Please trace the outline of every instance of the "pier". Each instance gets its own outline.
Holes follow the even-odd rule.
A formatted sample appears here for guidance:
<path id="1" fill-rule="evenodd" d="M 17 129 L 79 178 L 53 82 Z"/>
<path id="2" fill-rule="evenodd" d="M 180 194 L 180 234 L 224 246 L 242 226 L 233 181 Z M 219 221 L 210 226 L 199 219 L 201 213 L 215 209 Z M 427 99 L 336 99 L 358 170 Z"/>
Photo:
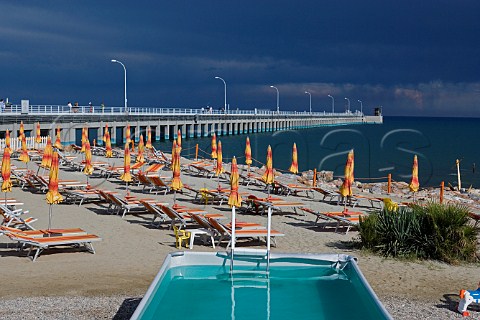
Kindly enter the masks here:
<path id="1" fill-rule="evenodd" d="M 3 139 L 7 129 L 11 131 L 11 138 L 17 138 L 21 121 L 23 120 L 26 138 L 35 136 L 36 124 L 40 123 L 41 135 L 55 137 L 55 130 L 60 127 L 62 143 L 66 145 L 73 144 L 80 144 L 82 127 L 88 127 L 90 141 L 94 139 L 101 145 L 106 123 L 108 123 L 112 144 L 122 145 L 125 141 L 125 130 L 128 123 L 130 125 L 132 138 L 138 141 L 141 133 L 146 138 L 147 127 L 151 128 L 153 142 L 175 139 L 179 129 L 184 139 L 206 137 L 215 133 L 219 136 L 302 129 L 325 126 L 332 126 L 356 124 L 378 124 L 383 122 L 382 115 L 366 116 L 360 112 L 336 113 L 319 112 L 275 111 L 257 109 L 251 110 L 229 110 L 227 114 L 223 111 L 207 109 L 167 108 L 130 108 L 91 106 L 64 106 L 30 105 L 22 100 L 22 105 L 10 105 L 0 115 L 0 139 Z"/>

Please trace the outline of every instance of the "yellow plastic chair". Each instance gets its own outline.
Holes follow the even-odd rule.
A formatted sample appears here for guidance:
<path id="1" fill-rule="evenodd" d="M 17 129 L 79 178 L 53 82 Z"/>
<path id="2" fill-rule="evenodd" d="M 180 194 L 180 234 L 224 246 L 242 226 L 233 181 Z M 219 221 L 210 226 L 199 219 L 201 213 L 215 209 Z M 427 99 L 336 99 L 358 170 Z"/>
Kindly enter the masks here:
<path id="1" fill-rule="evenodd" d="M 200 195 L 205 203 L 205 205 L 207 205 L 209 200 L 212 199 L 213 201 L 213 199 L 208 193 L 208 189 L 206 188 L 202 188 L 200 190 L 199 189 Z"/>
<path id="2" fill-rule="evenodd" d="M 189 248 L 188 247 L 189 240 L 191 236 L 191 233 L 184 230 L 180 230 L 177 226 L 174 225 L 173 228 L 176 240 L 176 248 L 181 250 L 184 239 L 186 244 L 185 247 L 185 248 Z"/>
<path id="3" fill-rule="evenodd" d="M 397 203 L 393 201 L 389 198 L 383 198 L 384 208 L 389 211 L 395 212 L 398 211 L 398 203 Z"/>

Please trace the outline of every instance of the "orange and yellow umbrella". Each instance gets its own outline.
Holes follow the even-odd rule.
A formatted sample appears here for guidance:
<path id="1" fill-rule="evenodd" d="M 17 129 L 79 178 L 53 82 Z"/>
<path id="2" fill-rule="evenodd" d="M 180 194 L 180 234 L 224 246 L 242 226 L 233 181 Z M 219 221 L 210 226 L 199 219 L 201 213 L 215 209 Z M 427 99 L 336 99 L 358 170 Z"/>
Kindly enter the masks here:
<path id="1" fill-rule="evenodd" d="M 85 146 L 86 142 L 88 139 L 88 132 L 86 127 L 83 127 L 82 129 L 82 133 L 81 144 L 82 144 L 81 148 L 81 152 L 85 152 Z"/>
<path id="2" fill-rule="evenodd" d="M 245 156 L 245 162 L 250 168 L 250 166 L 252 163 L 252 158 L 250 142 L 249 137 L 246 138 Z"/>
<path id="3" fill-rule="evenodd" d="M 12 184 L 10 176 L 11 176 L 11 164 L 10 157 L 11 153 L 9 148 L 8 147 L 4 149 L 1 168 L 1 173 L 3 181 L 1 187 L 1 191 L 6 193 L 7 192 L 11 192 L 12 190 Z"/>
<path id="4" fill-rule="evenodd" d="M 126 143 L 125 145 L 124 154 L 125 152 L 124 159 L 124 173 L 121 175 L 120 179 L 128 183 L 132 181 L 132 177 L 130 171 L 130 161 L 131 163 L 130 151 L 128 145 L 130 144 Z"/>
<path id="5" fill-rule="evenodd" d="M 106 144 L 106 134 L 109 130 L 108 129 L 108 123 L 106 123 L 104 131 L 103 140 L 104 144 Z"/>
<path id="6" fill-rule="evenodd" d="M 48 136 L 47 141 L 42 158 L 42 161 L 40 166 L 46 168 L 50 168 L 52 164 L 53 149 L 50 136 Z"/>
<path id="7" fill-rule="evenodd" d="M 144 150 L 144 143 L 143 134 L 140 135 L 140 140 L 138 146 L 138 153 L 136 159 L 137 162 L 140 163 L 144 163 L 145 161 L 144 154 L 143 156 Z"/>
<path id="8" fill-rule="evenodd" d="M 411 182 L 409 185 L 410 191 L 414 192 L 418 192 L 419 188 L 418 171 L 418 164 L 417 155 L 414 156 L 412 171 L 412 177 Z"/>
<path id="9" fill-rule="evenodd" d="M 54 145 L 56 148 L 61 150 L 63 147 L 61 143 L 61 131 L 60 127 L 57 127 L 56 134 L 56 140 Z M 88 139 L 87 140 L 88 142 Z"/>
<path id="10" fill-rule="evenodd" d="M 215 170 L 216 177 L 217 176 L 224 172 L 223 165 L 222 160 L 223 162 L 222 147 L 221 141 L 218 142 L 217 155 L 217 160 Z"/>
<path id="11" fill-rule="evenodd" d="M 24 126 L 23 121 L 21 121 L 19 131 L 19 136 L 21 139 L 23 135 L 24 137 Z"/>
<path id="12" fill-rule="evenodd" d="M 273 158 L 272 153 L 271 146 L 269 145 L 267 150 L 266 167 L 265 173 L 263 174 L 262 179 L 267 185 L 269 184 L 273 184 L 274 182 L 273 162 Z"/>
<path id="13" fill-rule="evenodd" d="M 131 140 L 131 135 L 130 126 L 131 125 L 127 124 L 126 133 L 126 142 L 127 146 L 129 144 Z"/>
<path id="14" fill-rule="evenodd" d="M 181 131 L 182 130 L 178 129 L 177 136 L 177 146 L 181 148 L 180 149 L 182 148 L 182 138 Z"/>
<path id="15" fill-rule="evenodd" d="M 343 197 L 352 196 L 352 187 L 354 180 L 354 152 L 355 151 L 351 150 L 348 155 L 347 161 L 345 167 L 344 175 L 345 175 L 343 183 L 340 187 L 340 193 Z"/>
<path id="16" fill-rule="evenodd" d="M 13 151 L 14 150 L 11 150 L 10 142 L 11 142 L 9 130 L 7 128 L 5 136 L 5 145 L 7 149 L 8 147 L 10 151 L 10 155 Z"/>
<path id="17" fill-rule="evenodd" d="M 211 140 L 211 158 L 213 159 L 217 159 L 217 149 L 216 134 L 214 133 Z"/>
<path id="18" fill-rule="evenodd" d="M 110 135 L 109 131 L 106 131 L 105 134 L 105 145 L 106 150 L 105 157 L 110 158 L 114 155 L 113 154 L 111 144 Z"/>
<path id="19" fill-rule="evenodd" d="M 131 139 L 131 152 L 135 152 L 135 143 L 134 139 Z"/>
<path id="20" fill-rule="evenodd" d="M 239 176 L 236 158 L 234 157 L 233 157 L 231 165 L 231 170 L 230 181 L 231 189 L 230 194 L 228 199 L 228 203 L 230 207 L 240 207 L 241 205 L 242 199 L 238 191 L 239 187 Z"/>
<path id="21" fill-rule="evenodd" d="M 174 151 L 172 155 L 172 165 L 173 177 L 171 183 L 171 187 L 174 191 L 178 191 L 182 189 L 183 188 L 183 184 L 181 180 L 180 173 L 181 175 L 180 162 L 180 149 L 174 140 L 173 145 L 174 143 L 173 149 Z"/>
<path id="22" fill-rule="evenodd" d="M 19 160 L 25 163 L 28 163 L 30 160 L 26 144 L 26 139 L 25 135 L 22 135 L 21 138 L 21 153 L 19 157 Z"/>
<path id="23" fill-rule="evenodd" d="M 59 193 L 58 188 L 58 184 L 59 180 L 58 176 L 59 172 L 59 164 L 58 153 L 54 151 L 52 158 L 52 164 L 50 169 L 49 180 L 49 189 L 46 195 L 46 199 L 47 203 L 51 205 L 53 204 L 57 204 L 63 200 L 63 196 Z"/>
<path id="24" fill-rule="evenodd" d="M 35 141 L 37 144 L 41 142 L 41 133 L 40 124 L 41 123 L 37 122 L 36 130 L 36 134 Z"/>
<path id="25" fill-rule="evenodd" d="M 297 150 L 296 143 L 293 144 L 292 157 L 292 163 L 289 169 L 289 171 L 295 174 L 299 173 L 298 172 L 298 161 Z"/>
<path id="26" fill-rule="evenodd" d="M 151 135 L 151 129 L 152 128 L 148 127 L 147 136 L 147 141 L 145 146 L 147 149 L 151 149 L 153 148 L 152 144 Z"/>
<path id="27" fill-rule="evenodd" d="M 92 158 L 91 147 L 89 142 L 87 139 L 85 146 L 85 166 L 83 171 L 87 176 L 92 174 L 94 170 L 92 163 Z"/>

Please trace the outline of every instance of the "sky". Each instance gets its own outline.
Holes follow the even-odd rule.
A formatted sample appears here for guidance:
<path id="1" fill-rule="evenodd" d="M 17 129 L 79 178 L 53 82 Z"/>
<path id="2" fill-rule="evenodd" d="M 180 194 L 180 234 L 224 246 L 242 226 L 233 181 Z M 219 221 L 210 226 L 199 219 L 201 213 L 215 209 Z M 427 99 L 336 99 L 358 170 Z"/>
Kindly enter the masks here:
<path id="1" fill-rule="evenodd" d="M 108 1 L 74 0 L 12 1 L 0 0 L 0 97 L 18 105 L 22 99 L 28 99 L 32 105 L 66 105 L 69 101 L 85 105 L 91 102 L 95 105 L 122 106 L 124 102 L 124 75 L 122 65 L 110 61 L 116 59 L 124 63 L 127 69 L 127 89 L 128 105 L 134 107 L 222 108 L 224 101 L 224 84 L 216 76 L 223 78 L 227 84 L 227 101 L 231 109 L 276 109 L 277 95 L 271 84 L 279 89 L 280 110 L 308 111 L 310 91 L 313 111 L 331 111 L 333 95 L 335 111 L 345 111 L 349 98 L 351 111 L 360 110 L 360 99 L 366 114 L 371 114 L 374 107 L 382 106 L 384 115 L 480 117 L 480 0 L 371 1 L 346 0 L 326 1 L 242 0 Z"/>

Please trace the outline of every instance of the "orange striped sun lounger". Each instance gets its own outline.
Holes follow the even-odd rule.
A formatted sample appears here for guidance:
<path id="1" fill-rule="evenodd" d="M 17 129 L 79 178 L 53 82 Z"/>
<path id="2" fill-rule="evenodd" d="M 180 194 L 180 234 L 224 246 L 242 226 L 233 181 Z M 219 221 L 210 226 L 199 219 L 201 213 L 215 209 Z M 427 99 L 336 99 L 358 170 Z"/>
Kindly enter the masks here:
<path id="1" fill-rule="evenodd" d="M 316 219 L 315 224 L 317 224 L 320 219 L 324 220 L 324 223 L 331 222 L 335 222 L 336 224 L 335 233 L 342 225 L 347 227 L 345 234 L 347 234 L 351 227 L 357 226 L 361 218 L 364 214 L 362 212 L 358 212 L 350 211 L 346 210 L 341 212 L 319 212 L 308 208 L 303 207 L 299 209 L 304 211 L 315 215 Z M 325 224 L 322 226 L 324 227 L 327 225 Z"/>
<path id="2" fill-rule="evenodd" d="M 0 226 L 0 233 L 5 234 L 10 233 L 14 233 L 21 236 L 36 238 L 41 237 L 50 236 L 48 235 L 57 236 L 61 236 L 66 235 L 70 236 L 77 235 L 83 235 L 88 233 L 80 228 L 63 229 L 59 229 L 29 230 L 22 230 L 17 228 L 2 226 Z"/>
<path id="3" fill-rule="evenodd" d="M 32 261 L 35 261 L 42 252 L 47 249 L 56 246 L 76 246 L 74 247 L 82 246 L 88 251 L 94 254 L 95 252 L 92 243 L 93 242 L 101 241 L 102 239 L 97 236 L 92 234 L 72 235 L 52 235 L 45 237 L 38 237 L 24 236 L 20 234 L 14 233 L 7 233 L 6 235 L 13 241 L 17 242 L 23 246 L 30 246 L 29 253 L 28 251 L 27 256 L 30 256 L 31 252 L 35 249 L 37 250 L 32 258 Z"/>
<path id="4" fill-rule="evenodd" d="M 216 230 L 220 238 L 218 241 L 217 245 L 220 245 L 221 241 L 227 238 L 229 241 L 227 245 L 227 250 L 230 246 L 232 241 L 232 230 L 218 221 L 208 217 L 208 221 L 212 227 Z M 268 230 L 264 228 L 260 229 L 245 228 L 239 229 L 235 228 L 235 240 L 238 238 L 267 238 Z M 284 234 L 276 230 L 271 230 L 270 233 L 272 240 L 273 245 L 276 246 L 275 237 L 280 236 L 284 236 Z"/>
<path id="5" fill-rule="evenodd" d="M 247 201 L 249 204 L 250 208 L 254 208 L 258 214 L 260 207 L 262 208 L 261 214 L 263 215 L 269 207 L 277 211 L 282 211 L 282 208 L 293 208 L 294 213 L 297 213 L 297 207 L 303 207 L 305 204 L 301 202 L 294 202 L 286 201 L 280 198 L 274 198 L 270 197 L 266 198 L 258 198 L 252 195 L 249 195 Z"/>

